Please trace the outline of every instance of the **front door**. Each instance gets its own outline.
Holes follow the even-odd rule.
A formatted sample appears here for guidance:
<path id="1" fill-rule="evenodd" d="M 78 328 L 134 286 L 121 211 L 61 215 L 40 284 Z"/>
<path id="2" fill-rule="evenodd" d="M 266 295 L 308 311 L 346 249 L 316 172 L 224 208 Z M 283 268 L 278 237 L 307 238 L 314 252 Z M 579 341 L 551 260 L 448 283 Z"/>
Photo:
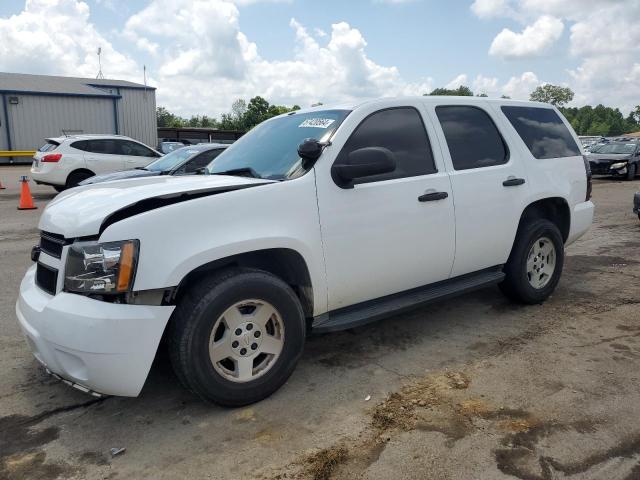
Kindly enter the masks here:
<path id="1" fill-rule="evenodd" d="M 124 168 L 126 170 L 144 167 L 153 161 L 158 157 L 152 150 L 141 144 L 128 140 L 116 140 L 117 142 L 124 161 Z"/>
<path id="2" fill-rule="evenodd" d="M 342 188 L 335 184 L 330 173 L 331 162 L 316 166 L 316 177 L 318 202 L 327 276 L 329 311 L 447 279 L 453 263 L 455 242 L 453 201 L 449 178 L 443 166 L 437 146 L 432 147 L 429 137 L 430 123 L 425 126 L 419 105 L 412 105 L 410 101 L 407 106 L 374 111 L 356 111 L 346 120 L 357 127 L 347 140 L 334 139 L 334 146 L 343 145 L 335 159 L 336 163 L 343 162 L 351 151 L 366 147 L 384 147 L 395 154 L 397 165 L 394 172 L 360 179 L 352 188 Z"/>

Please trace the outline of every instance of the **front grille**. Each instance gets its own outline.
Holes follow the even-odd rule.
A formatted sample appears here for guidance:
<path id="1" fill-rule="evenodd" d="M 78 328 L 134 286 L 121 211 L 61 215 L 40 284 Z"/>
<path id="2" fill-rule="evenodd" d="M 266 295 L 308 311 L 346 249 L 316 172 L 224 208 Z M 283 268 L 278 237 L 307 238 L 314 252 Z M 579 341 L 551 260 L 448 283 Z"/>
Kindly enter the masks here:
<path id="1" fill-rule="evenodd" d="M 55 295 L 56 291 L 58 273 L 57 269 L 50 267 L 41 263 L 38 263 L 36 273 L 36 285 L 46 292 L 52 295 Z"/>
<path id="2" fill-rule="evenodd" d="M 611 163 L 597 163 L 591 162 L 590 165 L 591 170 L 592 174 L 609 174 L 610 172 L 610 167 Z"/>
<path id="3" fill-rule="evenodd" d="M 61 258 L 62 251 L 63 247 L 71 242 L 67 240 L 61 235 L 43 231 L 41 231 L 40 247 L 41 251 L 49 255 L 57 258 Z"/>

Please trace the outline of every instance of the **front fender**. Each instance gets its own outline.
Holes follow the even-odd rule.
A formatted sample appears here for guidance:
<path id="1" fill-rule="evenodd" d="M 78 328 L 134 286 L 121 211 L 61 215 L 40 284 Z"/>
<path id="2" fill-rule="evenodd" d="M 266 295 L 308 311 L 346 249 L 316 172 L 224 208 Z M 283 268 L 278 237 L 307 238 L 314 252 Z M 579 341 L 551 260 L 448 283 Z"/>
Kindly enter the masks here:
<path id="1" fill-rule="evenodd" d="M 140 240 L 140 252 L 134 286 L 134 290 L 144 290 L 176 287 L 187 274 L 202 265 L 234 255 L 271 248 L 286 248 L 298 252 L 306 262 L 313 288 L 314 311 L 321 312 L 326 310 L 327 300 L 326 283 L 314 178 L 312 171 L 298 179 L 198 198 L 148 211 L 119 221 L 107 227 L 100 237 L 101 241 L 136 239 Z"/>

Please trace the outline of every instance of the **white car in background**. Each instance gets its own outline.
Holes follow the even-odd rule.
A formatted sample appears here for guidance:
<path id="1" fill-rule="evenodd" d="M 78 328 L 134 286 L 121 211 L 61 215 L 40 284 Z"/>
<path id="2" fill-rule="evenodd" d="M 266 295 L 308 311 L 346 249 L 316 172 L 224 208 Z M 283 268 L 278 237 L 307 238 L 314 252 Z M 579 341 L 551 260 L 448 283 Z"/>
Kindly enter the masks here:
<path id="1" fill-rule="evenodd" d="M 117 135 L 91 135 L 87 134 L 47 138 L 45 144 L 35 153 L 31 170 L 32 179 L 38 184 L 50 185 L 58 191 L 77 186 L 80 182 L 95 175 L 144 167 L 163 154 L 129 137 Z"/>

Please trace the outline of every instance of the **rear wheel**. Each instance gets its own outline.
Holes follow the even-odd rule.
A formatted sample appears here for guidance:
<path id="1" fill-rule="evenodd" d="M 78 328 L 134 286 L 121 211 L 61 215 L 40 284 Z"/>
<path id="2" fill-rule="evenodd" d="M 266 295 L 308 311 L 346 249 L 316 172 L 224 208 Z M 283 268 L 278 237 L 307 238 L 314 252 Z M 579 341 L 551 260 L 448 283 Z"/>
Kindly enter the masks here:
<path id="1" fill-rule="evenodd" d="M 627 169 L 627 174 L 626 179 L 630 181 L 635 179 L 635 178 L 637 171 L 637 164 L 633 163 L 629 165 Z"/>
<path id="2" fill-rule="evenodd" d="M 77 186 L 82 181 L 93 176 L 92 172 L 82 171 L 75 171 L 70 174 L 67 179 L 66 188 L 72 188 Z"/>
<path id="3" fill-rule="evenodd" d="M 277 277 L 259 270 L 235 268 L 218 273 L 198 283 L 183 297 L 172 316 L 169 333 L 169 349 L 174 370 L 184 385 L 203 399 L 227 406 L 241 406 L 261 400 L 275 391 L 288 379 L 303 351 L 305 335 L 305 319 L 299 300 L 291 288 Z"/>
<path id="4" fill-rule="evenodd" d="M 545 219 L 536 219 L 521 227 L 519 231 L 510 256 L 504 269 L 506 275 L 505 279 L 500 285 L 501 290 L 511 299 L 528 304 L 540 303 L 547 299 L 554 291 L 559 281 L 563 266 L 564 258 L 564 245 L 561 234 L 556 225 Z"/>

